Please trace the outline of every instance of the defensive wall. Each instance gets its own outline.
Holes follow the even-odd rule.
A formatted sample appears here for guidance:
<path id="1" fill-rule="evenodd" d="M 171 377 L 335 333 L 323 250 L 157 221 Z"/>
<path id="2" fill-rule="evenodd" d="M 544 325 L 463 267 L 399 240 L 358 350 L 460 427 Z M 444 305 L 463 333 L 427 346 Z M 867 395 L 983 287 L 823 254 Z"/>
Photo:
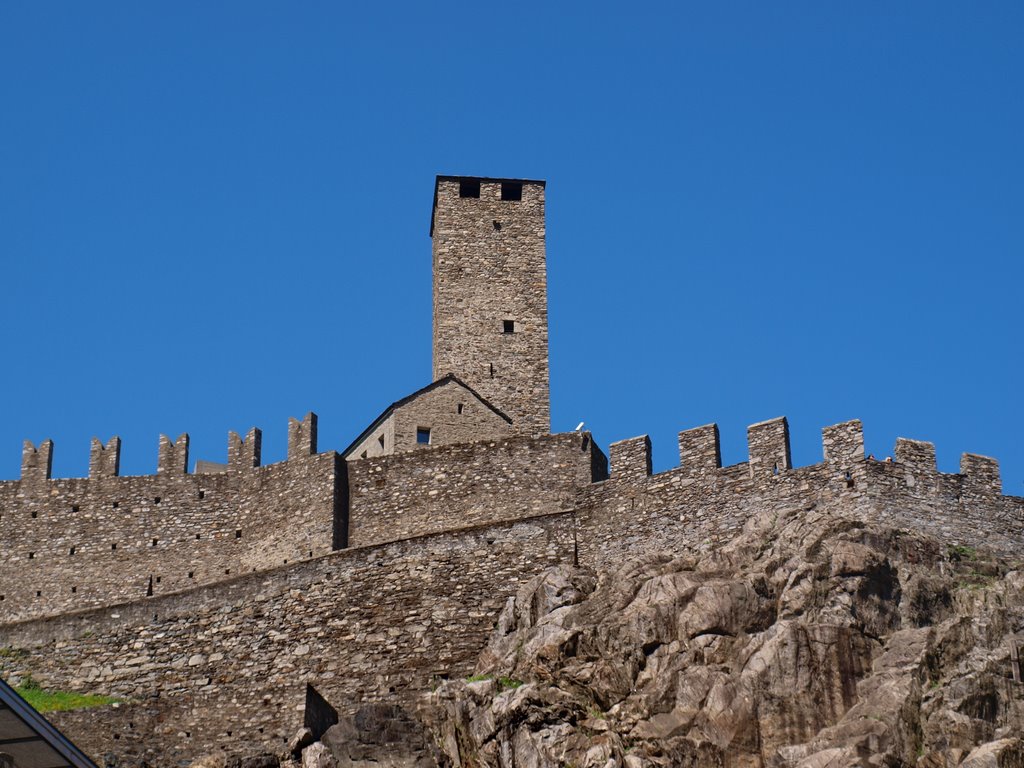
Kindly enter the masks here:
<path id="1" fill-rule="evenodd" d="M 608 477 L 607 460 L 588 433 L 565 433 L 540 437 L 520 437 L 452 445 L 349 462 L 348 469 L 349 507 L 349 544 L 356 546 L 575 508 L 579 490 Z"/>
<path id="2" fill-rule="evenodd" d="M 650 440 L 644 436 L 610 445 L 611 474 L 605 476 L 603 456 L 586 433 L 489 441 L 351 463 L 347 477 L 352 543 L 360 546 L 178 592 L 82 612 L 0 625 L 0 675 L 17 679 L 28 673 L 47 687 L 115 694 L 131 701 L 123 707 L 57 716 L 57 723 L 94 755 L 160 753 L 162 765 L 229 745 L 235 749 L 278 749 L 300 724 L 305 684 L 311 681 L 338 710 L 351 710 L 366 700 L 393 699 L 410 704 L 441 677 L 468 676 L 504 601 L 527 579 L 553 563 L 575 563 L 594 567 L 653 550 L 702 552 L 734 537 L 752 517 L 805 509 L 922 531 L 947 545 L 987 548 L 1020 560 L 1024 538 L 1024 498 L 1002 496 L 997 462 L 965 453 L 959 474 L 938 473 L 931 444 L 899 439 L 892 462 L 865 458 L 861 424 L 853 421 L 823 429 L 823 462 L 807 467 L 792 467 L 786 419 L 773 419 L 748 428 L 749 461 L 722 468 L 717 427 L 711 424 L 679 434 L 680 467 L 652 474 Z M 558 482 L 533 485 L 548 470 Z M 546 501 L 529 504 L 531 490 Z"/>
<path id="3" fill-rule="evenodd" d="M 924 533 L 950 546 L 983 548 L 1017 560 L 1024 555 L 1024 497 L 1003 496 L 997 460 L 965 452 L 959 474 L 937 472 L 934 444 L 899 438 L 891 462 L 865 457 L 862 424 L 855 420 L 823 429 L 823 462 L 799 468 L 792 467 L 788 425 L 784 417 L 753 425 L 747 430 L 749 461 L 722 467 L 718 427 L 714 424 L 679 432 L 680 466 L 657 474 L 651 472 L 651 443 L 646 435 L 610 445 L 611 476 L 607 482 L 590 485 L 580 492 L 576 505 L 580 529 L 579 543 L 581 560 L 600 560 L 612 553 L 626 554 L 655 549 L 705 549 L 733 538 L 753 514 L 802 509 L 817 509 Z"/>
<path id="4" fill-rule="evenodd" d="M 97 758 L 110 751 L 125 758 L 149 754 L 151 764 L 163 766 L 220 749 L 279 751 L 301 724 L 306 681 L 311 682 L 340 712 L 354 709 L 362 701 L 394 699 L 408 704 L 440 678 L 469 676 L 503 603 L 531 576 L 550 566 L 574 561 L 573 520 L 570 512 L 342 551 L 297 564 L 234 578 L 227 582 L 112 607 L 0 626 L 0 675 L 13 680 L 30 673 L 44 687 L 68 690 L 104 690 L 133 702 L 122 707 L 55 715 L 53 719 L 75 743 Z"/>
<path id="5" fill-rule="evenodd" d="M 118 477 L 120 439 L 92 443 L 89 479 L 51 479 L 52 442 L 25 446 L 21 480 L 0 483 L 0 623 L 161 595 L 315 557 L 351 545 L 360 546 L 574 508 L 578 489 L 607 476 L 607 459 L 586 433 L 509 438 L 443 446 L 345 463 L 336 452 L 316 453 L 316 415 L 311 413 L 303 421 L 290 420 L 288 460 L 260 467 L 261 431 L 252 429 L 245 439 L 230 434 L 226 472 L 188 474 L 188 435 L 173 442 L 161 435 L 157 475 Z"/>
<path id="6" fill-rule="evenodd" d="M 21 480 L 0 482 L 0 622 L 168 593 L 332 551 L 338 506 L 343 499 L 338 480 L 344 469 L 333 452 L 316 454 L 316 417 L 311 413 L 303 420 L 290 419 L 287 461 L 260 467 L 261 433 L 255 428 L 243 439 L 232 432 L 228 442 L 228 463 L 223 473 L 188 474 L 189 435 L 173 440 L 161 435 L 156 475 L 119 477 L 120 440 L 92 441 L 89 478 L 51 479 L 53 442 L 24 445 Z"/>

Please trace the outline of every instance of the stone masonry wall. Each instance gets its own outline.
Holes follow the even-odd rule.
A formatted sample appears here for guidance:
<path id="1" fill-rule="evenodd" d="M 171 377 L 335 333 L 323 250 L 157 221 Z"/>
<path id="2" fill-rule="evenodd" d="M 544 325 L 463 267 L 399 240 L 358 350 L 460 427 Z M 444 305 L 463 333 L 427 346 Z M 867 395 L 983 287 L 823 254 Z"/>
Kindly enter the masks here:
<path id="1" fill-rule="evenodd" d="M 335 453 L 315 454 L 315 415 L 291 423 L 288 461 L 259 468 L 259 430 L 252 430 L 244 441 L 236 435 L 230 436 L 228 471 L 218 474 L 187 474 L 187 435 L 174 442 L 162 437 L 156 476 L 117 477 L 119 442 L 116 438 L 105 446 L 94 440 L 88 479 L 50 479 L 51 444 L 25 446 L 22 480 L 0 482 L 0 621 L 10 621 L 162 594 L 330 552 L 337 502 Z"/>
<path id="2" fill-rule="evenodd" d="M 892 463 L 865 458 L 861 422 L 852 421 L 823 430 L 823 463 L 792 469 L 786 419 L 774 419 L 748 428 L 749 462 L 721 468 L 718 429 L 714 424 L 679 433 L 680 467 L 652 475 L 649 439 L 645 436 L 611 444 L 611 478 L 583 489 L 578 500 L 580 561 L 596 563 L 652 550 L 706 550 L 735 537 L 752 515 L 810 508 L 923 532 L 950 546 L 982 547 L 1019 560 L 1024 549 L 1024 498 L 1002 496 L 997 462 L 987 458 L 964 453 L 960 474 L 943 474 L 936 471 L 934 445 L 900 439 Z"/>
<path id="3" fill-rule="evenodd" d="M 433 379 L 453 373 L 512 419 L 514 430 L 520 434 L 544 434 L 550 431 L 545 236 L 544 183 L 441 177 L 437 178 L 432 224 L 433 270 Z M 521 200 L 502 200 L 502 187 L 521 186 Z M 460 184 L 478 184 L 479 197 L 460 197 Z M 505 332 L 504 321 L 512 322 L 511 332 Z"/>
<path id="4" fill-rule="evenodd" d="M 443 446 L 427 450 L 348 462 L 349 515 L 349 543 L 354 547 L 411 536 L 574 508 L 578 490 L 606 476 L 606 460 L 588 433 L 568 433 L 541 437 L 514 437 L 503 440 Z"/>
<path id="5" fill-rule="evenodd" d="M 573 514 L 560 514 L 334 553 L 310 561 L 239 577 L 225 583 L 102 609 L 0 626 L 0 676 L 16 680 L 28 674 L 50 689 L 103 691 L 130 700 L 126 706 L 54 716 L 54 720 L 74 742 L 98 759 L 108 751 L 125 758 L 147 755 L 151 765 L 169 766 L 227 746 L 240 751 L 279 750 L 301 724 L 306 681 L 312 682 L 340 711 L 351 711 L 363 701 L 393 699 L 409 704 L 437 680 L 469 676 L 502 606 L 521 584 L 548 566 L 573 561 Z"/>
<path id="6" fill-rule="evenodd" d="M 405 524 L 412 528 L 466 522 L 454 515 L 490 495 L 488 514 L 525 515 L 532 483 L 546 472 L 563 475 L 559 484 L 535 487 L 535 494 L 555 493 L 546 507 L 567 506 L 565 511 L 348 550 L 182 592 L 79 613 L 0 626 L 0 674 L 16 678 L 29 673 L 45 686 L 120 695 L 131 700 L 126 706 L 58 716 L 57 722 L 96 756 L 111 750 L 125 756 L 155 749 L 163 766 L 228 744 L 237 749 L 276 748 L 298 726 L 305 682 L 310 680 L 338 709 L 349 710 L 365 700 L 393 698 L 409 704 L 438 678 L 468 675 L 504 600 L 526 579 L 549 565 L 573 561 L 591 567 L 652 551 L 707 551 L 736 535 L 751 517 L 804 508 L 923 531 L 949 546 L 985 547 L 1019 560 L 1024 532 L 1024 499 L 1002 496 L 997 463 L 966 453 L 959 475 L 937 473 L 931 444 L 900 439 L 892 463 L 866 459 L 860 422 L 847 422 L 823 430 L 823 463 L 793 469 L 786 420 L 776 419 L 749 428 L 750 461 L 721 468 L 717 426 L 709 425 L 679 434 L 680 467 L 651 475 L 650 442 L 643 436 L 611 445 L 611 475 L 606 480 L 603 457 L 584 433 L 451 447 L 353 463 L 392 472 L 406 491 L 381 506 L 409 504 L 412 516 L 379 521 L 376 529 L 364 527 L 360 536 L 394 536 Z M 447 484 L 460 491 L 429 508 L 418 504 L 416 496 Z M 376 488 L 373 475 L 350 478 L 356 494 Z M 353 500 L 353 517 L 369 519 L 359 500 Z M 571 499 L 559 495 L 566 486 L 576 489 Z M 431 479 L 429 472 L 454 474 Z"/>

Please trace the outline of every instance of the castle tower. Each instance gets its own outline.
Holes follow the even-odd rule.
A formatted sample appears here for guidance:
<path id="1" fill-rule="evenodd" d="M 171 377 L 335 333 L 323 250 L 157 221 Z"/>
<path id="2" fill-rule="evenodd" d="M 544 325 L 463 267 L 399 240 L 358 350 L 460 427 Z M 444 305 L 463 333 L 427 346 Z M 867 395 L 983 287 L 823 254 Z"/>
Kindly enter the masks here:
<path id="1" fill-rule="evenodd" d="M 433 379 L 453 373 L 511 418 L 513 430 L 521 434 L 549 433 L 550 425 L 544 197 L 545 182 L 532 180 L 437 176 L 431 225 L 433 260 Z"/>

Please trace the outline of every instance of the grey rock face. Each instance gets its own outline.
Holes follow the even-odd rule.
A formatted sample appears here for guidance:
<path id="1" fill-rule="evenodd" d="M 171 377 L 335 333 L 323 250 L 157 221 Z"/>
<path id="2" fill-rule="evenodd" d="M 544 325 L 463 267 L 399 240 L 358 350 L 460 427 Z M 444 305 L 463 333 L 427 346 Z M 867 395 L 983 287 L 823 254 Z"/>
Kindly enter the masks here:
<path id="1" fill-rule="evenodd" d="M 319 763 L 310 768 L 414 768 L 429 768 L 438 764 L 440 758 L 423 726 L 401 707 L 384 704 L 362 706 L 352 717 L 343 718 L 326 732 L 319 744 L 325 747 L 332 761 Z M 303 754 L 303 760 L 312 747 L 307 749 Z"/>
<path id="2" fill-rule="evenodd" d="M 927 538 L 854 522 L 822 519 L 809 512 L 755 519 L 744 534 L 723 549 L 702 557 L 647 556 L 600 574 L 561 566 L 534 578 L 506 604 L 473 679 L 447 682 L 430 696 L 423 714 L 453 766 L 551 766 L 762 766 L 776 768 L 837 768 L 848 766 L 1019 766 L 1024 725 L 1024 684 L 1013 682 L 1010 645 L 1024 641 L 1024 574 L 1008 563 L 948 549 Z"/>

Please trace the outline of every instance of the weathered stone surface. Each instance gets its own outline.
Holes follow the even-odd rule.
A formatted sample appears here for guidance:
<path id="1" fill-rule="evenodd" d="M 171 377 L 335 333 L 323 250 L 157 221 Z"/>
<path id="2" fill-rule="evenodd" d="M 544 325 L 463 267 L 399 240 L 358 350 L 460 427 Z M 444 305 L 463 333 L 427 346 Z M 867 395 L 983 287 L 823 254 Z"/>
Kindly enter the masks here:
<path id="1" fill-rule="evenodd" d="M 440 383 L 408 401 L 380 437 L 396 451 L 413 447 L 419 426 L 437 426 L 441 446 L 350 462 L 316 449 L 316 417 L 289 421 L 288 461 L 260 468 L 261 434 L 230 435 L 227 462 L 189 476 L 188 436 L 160 440 L 156 476 L 119 478 L 120 440 L 92 441 L 88 479 L 53 479 L 51 441 L 24 444 L 21 480 L 0 483 L 0 672 L 15 682 L 31 677 L 48 687 L 121 696 L 120 705 L 53 716 L 73 738 L 114 766 L 181 765 L 205 753 L 219 766 L 274 753 L 295 764 L 304 741 L 292 742 L 308 683 L 329 698 L 324 711 L 349 717 L 378 702 L 407 709 L 446 679 L 465 679 L 476 660 L 490 678 L 442 687 L 432 721 L 466 726 L 439 732 L 453 760 L 474 752 L 505 765 L 768 765 L 936 765 L 1017 760 L 1009 729 L 1019 723 L 1021 578 L 1005 558 L 1019 558 L 1024 540 L 1024 499 L 1003 495 L 996 460 L 965 453 L 958 474 L 939 473 L 930 443 L 899 439 L 892 462 L 865 457 L 861 423 L 852 420 L 823 430 L 823 463 L 793 467 L 786 419 L 771 419 L 748 428 L 749 461 L 722 468 L 718 428 L 709 424 L 679 434 L 680 467 L 654 474 L 646 436 L 612 444 L 612 474 L 588 433 L 549 436 L 543 182 L 438 177 L 433 221 L 436 377 L 454 371 L 514 421 L 467 409 L 465 386 Z M 339 756 L 315 749 L 310 760 L 406 760 L 412 731 L 384 745 L 366 740 L 363 727 Z M 524 581 L 554 566 L 529 594 L 506 605 Z"/>
<path id="2" fill-rule="evenodd" d="M 436 765 L 440 756 L 423 726 L 401 707 L 389 704 L 372 704 L 362 707 L 351 716 L 344 717 L 327 731 L 321 740 L 328 750 L 338 768 L 429 768 Z"/>
<path id="3" fill-rule="evenodd" d="M 50 479 L 48 475 L 29 473 L 18 481 L 0 481 L 0 623 L 66 612 L 166 594 L 329 553 L 334 547 L 335 520 L 340 500 L 338 460 L 334 452 L 316 454 L 315 445 L 307 437 L 305 453 L 295 448 L 289 460 L 261 467 L 256 445 L 259 430 L 253 430 L 245 441 L 231 440 L 239 460 L 221 474 L 186 474 L 187 435 L 176 444 L 163 437 L 160 446 L 161 464 L 157 475 L 116 477 L 117 463 L 112 453 L 120 449 L 120 442 L 111 441 L 106 449 L 94 442 L 90 478 Z M 306 434 L 315 429 L 316 415 L 310 414 L 299 424 Z M 248 464 L 240 456 L 249 445 Z M 181 461 L 172 465 L 174 450 Z"/>
<path id="4" fill-rule="evenodd" d="M 770 766 L 777 768 L 878 765 L 957 765 L 970 753 L 964 765 L 1019 765 L 1020 744 L 1009 738 L 1024 728 L 1024 691 L 1009 679 L 1009 644 L 1024 628 L 1024 578 L 997 561 L 988 563 L 996 574 L 982 583 L 974 582 L 978 561 L 958 562 L 931 540 L 886 528 L 798 513 L 755 517 L 744 534 L 722 549 L 699 558 L 652 555 L 598 572 L 561 566 L 536 577 L 508 601 L 476 669 L 480 682 L 449 681 L 431 694 L 422 712 L 453 765 L 610 766 Z M 954 596 L 923 609 L 919 593 L 909 586 L 928 581 L 930 590 Z"/>
<path id="5" fill-rule="evenodd" d="M 433 379 L 454 373 L 511 418 L 514 431 L 521 434 L 545 434 L 550 431 L 545 229 L 545 182 L 489 179 L 476 180 L 476 197 L 460 194 L 461 179 L 450 177 L 437 177 L 431 231 L 433 254 Z M 515 186 L 521 191 L 520 199 L 507 199 Z"/>

